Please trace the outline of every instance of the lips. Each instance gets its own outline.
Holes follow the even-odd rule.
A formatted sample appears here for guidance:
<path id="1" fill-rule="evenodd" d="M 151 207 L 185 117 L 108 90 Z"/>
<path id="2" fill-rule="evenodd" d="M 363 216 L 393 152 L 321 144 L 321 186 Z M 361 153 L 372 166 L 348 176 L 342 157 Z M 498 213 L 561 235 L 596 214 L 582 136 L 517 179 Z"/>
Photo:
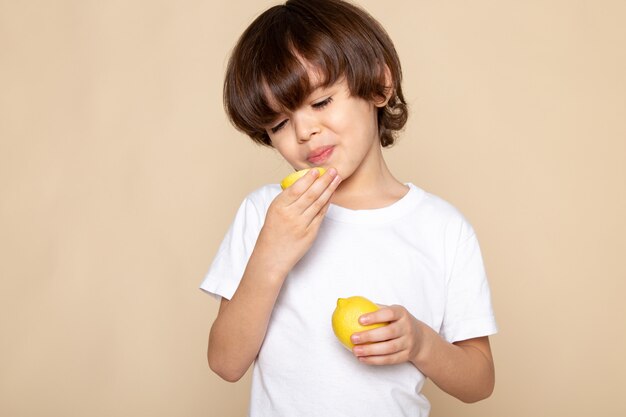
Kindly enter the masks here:
<path id="1" fill-rule="evenodd" d="M 318 165 L 322 164 L 329 159 L 333 152 L 335 146 L 329 145 L 331 146 L 323 146 L 315 149 L 310 152 L 306 160 L 313 164 Z"/>

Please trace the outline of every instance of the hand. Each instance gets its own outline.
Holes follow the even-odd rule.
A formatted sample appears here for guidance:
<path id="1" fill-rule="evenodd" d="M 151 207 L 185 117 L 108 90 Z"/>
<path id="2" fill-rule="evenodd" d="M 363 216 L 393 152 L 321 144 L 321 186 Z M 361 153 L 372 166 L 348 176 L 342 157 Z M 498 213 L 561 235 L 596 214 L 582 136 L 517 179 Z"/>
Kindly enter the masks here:
<path id="1" fill-rule="evenodd" d="M 272 257 L 272 264 L 286 275 L 299 260 L 308 250 L 314 241 L 330 203 L 330 198 L 341 181 L 334 168 L 329 168 L 324 175 L 320 176 L 318 170 L 311 170 L 292 185 L 277 196 L 269 206 L 264 225 L 260 233 L 257 245 L 264 249 L 268 255 Z"/>
<path id="2" fill-rule="evenodd" d="M 361 324 L 365 325 L 389 322 L 387 326 L 361 332 L 354 333 L 351 338 L 354 344 L 353 353 L 361 362 L 372 365 L 388 365 L 409 362 L 416 364 L 418 356 L 424 347 L 424 324 L 411 315 L 404 307 L 398 305 L 388 306 L 383 306 L 380 310 L 362 315 L 359 320 Z"/>

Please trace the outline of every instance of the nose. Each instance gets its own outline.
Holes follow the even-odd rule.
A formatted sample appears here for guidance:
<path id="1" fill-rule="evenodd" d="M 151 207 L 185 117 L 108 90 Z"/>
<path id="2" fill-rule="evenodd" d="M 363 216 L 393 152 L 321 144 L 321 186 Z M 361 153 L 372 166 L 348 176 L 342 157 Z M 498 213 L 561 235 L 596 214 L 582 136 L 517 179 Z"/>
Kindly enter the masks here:
<path id="1" fill-rule="evenodd" d="M 321 129 L 320 124 L 316 116 L 310 112 L 303 111 L 297 112 L 292 115 L 292 120 L 294 124 L 295 131 L 297 140 L 300 144 L 308 141 L 316 134 L 320 133 Z"/>

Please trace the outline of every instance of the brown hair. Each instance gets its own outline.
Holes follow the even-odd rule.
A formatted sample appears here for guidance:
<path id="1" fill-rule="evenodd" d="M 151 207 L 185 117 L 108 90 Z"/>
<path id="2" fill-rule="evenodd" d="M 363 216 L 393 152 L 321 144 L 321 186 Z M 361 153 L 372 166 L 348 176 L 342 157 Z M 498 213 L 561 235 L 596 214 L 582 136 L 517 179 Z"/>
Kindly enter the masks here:
<path id="1" fill-rule="evenodd" d="M 402 75 L 399 59 L 391 40 L 380 24 L 365 11 L 349 3 L 339 0 L 289 0 L 285 4 L 272 7 L 256 18 L 240 37 L 229 60 L 224 83 L 224 106 L 233 125 L 260 144 L 272 146 L 264 127 L 276 118 L 277 110 L 271 107 L 266 92 L 284 109 L 293 110 L 299 107 L 316 86 L 311 85 L 305 63 L 311 64 L 319 73 L 324 88 L 345 77 L 351 94 L 369 101 L 380 100 L 392 93 L 386 105 L 378 109 L 378 123 L 381 145 L 385 147 L 393 144 L 395 132 L 403 128 L 407 120 L 408 112 L 401 88 Z M 392 86 L 386 85 L 386 73 L 388 69 Z"/>

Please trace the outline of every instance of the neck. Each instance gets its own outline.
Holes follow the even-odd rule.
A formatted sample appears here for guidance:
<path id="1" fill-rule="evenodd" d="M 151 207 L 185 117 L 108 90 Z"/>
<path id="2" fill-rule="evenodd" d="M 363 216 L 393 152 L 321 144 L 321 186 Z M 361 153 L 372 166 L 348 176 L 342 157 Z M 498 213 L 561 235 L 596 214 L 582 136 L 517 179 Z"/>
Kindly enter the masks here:
<path id="1" fill-rule="evenodd" d="M 332 203 L 346 208 L 355 209 L 373 209 L 385 207 L 397 201 L 405 195 L 409 189 L 394 177 L 387 166 L 382 155 L 382 148 L 377 144 L 376 148 L 372 150 L 372 157 L 366 159 L 353 174 L 342 182 L 335 192 L 331 200 Z"/>

